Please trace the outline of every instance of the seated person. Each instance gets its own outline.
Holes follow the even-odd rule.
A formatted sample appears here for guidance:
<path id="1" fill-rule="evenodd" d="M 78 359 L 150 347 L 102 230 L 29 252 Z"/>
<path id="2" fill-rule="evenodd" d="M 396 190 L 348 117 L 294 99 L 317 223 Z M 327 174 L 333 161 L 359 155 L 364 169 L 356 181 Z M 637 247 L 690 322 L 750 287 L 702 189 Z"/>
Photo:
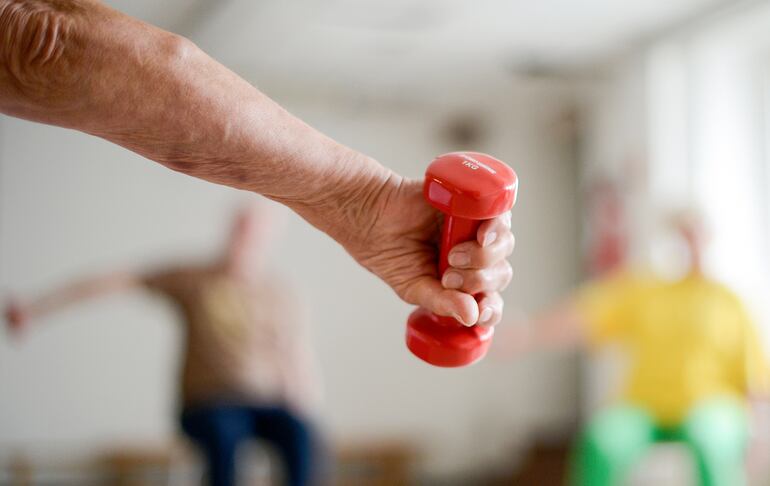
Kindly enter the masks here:
<path id="1" fill-rule="evenodd" d="M 655 441 L 682 441 L 694 455 L 699 484 L 703 486 L 738 486 L 746 484 L 744 459 L 748 436 L 747 398 L 767 395 L 769 375 L 757 334 L 739 298 L 728 289 L 702 273 L 702 251 L 705 241 L 704 227 L 695 214 L 683 211 L 671 217 L 671 225 L 688 249 L 689 269 L 681 279 L 672 281 L 654 275 L 622 271 L 584 286 L 564 302 L 532 319 L 529 325 L 505 326 L 497 339 L 500 351 L 515 354 L 538 348 L 584 344 L 595 347 L 616 344 L 625 352 L 628 367 L 621 400 L 595 415 L 585 429 L 574 454 L 571 476 L 572 483 L 581 486 L 606 486 L 622 484 L 630 468 Z"/>

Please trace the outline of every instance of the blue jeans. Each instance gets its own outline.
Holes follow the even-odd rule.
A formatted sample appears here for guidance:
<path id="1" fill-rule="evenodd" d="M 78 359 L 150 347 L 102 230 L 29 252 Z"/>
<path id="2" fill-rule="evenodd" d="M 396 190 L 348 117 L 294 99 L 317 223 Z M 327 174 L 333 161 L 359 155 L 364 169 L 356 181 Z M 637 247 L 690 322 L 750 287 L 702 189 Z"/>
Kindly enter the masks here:
<path id="1" fill-rule="evenodd" d="M 284 466 L 286 485 L 291 486 L 304 486 L 312 484 L 315 461 L 314 440 L 311 428 L 307 423 L 283 407 L 262 407 L 222 404 L 211 404 L 184 408 L 181 418 L 181 425 L 184 432 L 200 446 L 207 460 L 209 484 L 213 486 L 234 486 L 236 481 L 236 449 L 242 442 L 251 439 L 261 439 L 267 441 L 276 448 Z"/>

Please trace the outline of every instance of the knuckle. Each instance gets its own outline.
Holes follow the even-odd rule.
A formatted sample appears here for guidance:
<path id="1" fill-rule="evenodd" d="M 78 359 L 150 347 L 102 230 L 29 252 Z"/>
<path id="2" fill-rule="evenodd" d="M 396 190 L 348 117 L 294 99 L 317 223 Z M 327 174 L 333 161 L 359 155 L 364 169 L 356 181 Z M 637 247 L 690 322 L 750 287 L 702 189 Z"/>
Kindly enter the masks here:
<path id="1" fill-rule="evenodd" d="M 484 304 L 494 307 L 498 307 L 502 299 L 499 292 L 500 291 L 488 291 L 485 295 Z"/>
<path id="2" fill-rule="evenodd" d="M 505 248 L 506 254 L 510 254 L 512 252 L 515 245 L 515 239 L 513 233 L 507 230 L 502 236 L 501 241 L 501 247 Z"/>
<path id="3" fill-rule="evenodd" d="M 502 280 L 501 285 L 501 290 L 503 290 L 508 287 L 508 286 L 511 282 L 513 277 L 513 271 L 511 266 L 507 265 L 504 271 Z"/>
<path id="4" fill-rule="evenodd" d="M 509 243 L 510 247 L 510 252 L 511 252 L 515 249 L 516 243 L 516 238 L 514 234 L 513 233 L 509 233 L 510 239 Z"/>
<path id="5" fill-rule="evenodd" d="M 480 282 L 481 290 L 486 290 L 491 288 L 495 285 L 495 280 L 491 274 L 490 276 L 490 272 L 481 272 L 480 278 Z"/>

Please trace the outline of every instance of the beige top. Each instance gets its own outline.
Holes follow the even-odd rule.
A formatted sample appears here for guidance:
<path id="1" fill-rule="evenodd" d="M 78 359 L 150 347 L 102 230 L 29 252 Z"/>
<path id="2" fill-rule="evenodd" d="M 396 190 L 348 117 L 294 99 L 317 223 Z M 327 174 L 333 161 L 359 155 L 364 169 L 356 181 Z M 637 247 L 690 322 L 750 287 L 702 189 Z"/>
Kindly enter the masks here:
<path id="1" fill-rule="evenodd" d="M 254 283 L 235 278 L 216 268 L 199 268 L 183 268 L 160 272 L 144 278 L 146 286 L 167 296 L 177 304 L 182 314 L 186 332 L 183 357 L 181 392 L 183 405 L 191 405 L 212 401 L 254 404 L 285 404 L 307 413 L 314 404 L 318 389 L 301 311 L 296 301 L 279 283 L 269 280 Z"/>

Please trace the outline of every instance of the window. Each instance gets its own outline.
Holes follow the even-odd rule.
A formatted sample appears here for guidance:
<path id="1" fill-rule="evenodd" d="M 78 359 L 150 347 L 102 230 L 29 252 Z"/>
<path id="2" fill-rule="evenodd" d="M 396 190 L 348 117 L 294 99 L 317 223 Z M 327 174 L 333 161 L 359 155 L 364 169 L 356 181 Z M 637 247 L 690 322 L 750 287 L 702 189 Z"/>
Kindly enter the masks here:
<path id="1" fill-rule="evenodd" d="M 770 337 L 770 206 L 770 4 L 755 5 L 751 8 L 708 19 L 653 45 L 647 57 L 648 130 L 649 136 L 651 198 L 658 203 L 693 203 L 703 209 L 713 234 L 711 248 L 705 259 L 709 271 L 739 293 L 749 304 L 765 329 L 765 337 Z"/>

